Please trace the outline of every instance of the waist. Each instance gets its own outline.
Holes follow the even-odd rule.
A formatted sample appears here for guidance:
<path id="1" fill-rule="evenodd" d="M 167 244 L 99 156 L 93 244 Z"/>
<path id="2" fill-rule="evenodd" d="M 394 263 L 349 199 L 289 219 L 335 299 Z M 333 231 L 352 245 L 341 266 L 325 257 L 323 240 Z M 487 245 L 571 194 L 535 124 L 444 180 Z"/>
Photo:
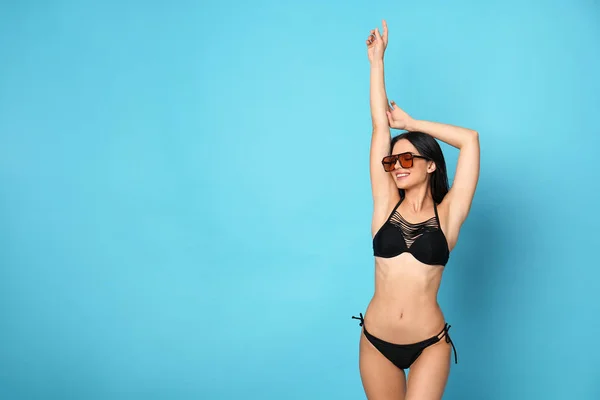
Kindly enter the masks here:
<path id="1" fill-rule="evenodd" d="M 365 312 L 365 325 L 370 333 L 393 339 L 398 343 L 408 343 L 426 338 L 431 334 L 437 334 L 444 325 L 445 319 L 442 311 L 437 301 L 437 295 L 440 285 L 443 268 L 428 265 L 421 263 L 409 255 L 402 255 L 393 259 L 376 260 L 375 271 L 375 293 Z"/>

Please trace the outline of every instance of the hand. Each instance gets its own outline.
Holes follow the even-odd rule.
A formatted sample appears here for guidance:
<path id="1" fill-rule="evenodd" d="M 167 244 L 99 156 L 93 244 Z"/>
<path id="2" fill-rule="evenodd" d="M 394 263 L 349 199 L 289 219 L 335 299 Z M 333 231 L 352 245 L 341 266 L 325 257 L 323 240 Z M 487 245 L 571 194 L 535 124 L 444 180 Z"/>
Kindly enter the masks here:
<path id="1" fill-rule="evenodd" d="M 380 34 L 378 28 L 371 30 L 368 39 L 366 40 L 368 57 L 370 62 L 383 60 L 384 53 L 388 43 L 388 30 L 386 21 L 382 20 L 383 31 L 383 35 Z"/>
<path id="2" fill-rule="evenodd" d="M 390 128 L 406 130 L 409 130 L 409 127 L 414 125 L 414 119 L 408 115 L 405 111 L 398 107 L 394 101 L 392 100 L 388 106 L 388 110 L 386 110 L 388 121 Z"/>

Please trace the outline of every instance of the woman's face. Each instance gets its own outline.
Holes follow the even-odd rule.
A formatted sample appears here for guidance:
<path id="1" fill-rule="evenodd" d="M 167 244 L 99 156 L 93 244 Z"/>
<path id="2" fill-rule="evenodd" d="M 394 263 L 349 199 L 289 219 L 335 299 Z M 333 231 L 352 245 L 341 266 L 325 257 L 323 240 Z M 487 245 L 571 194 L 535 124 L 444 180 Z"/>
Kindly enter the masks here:
<path id="1" fill-rule="evenodd" d="M 429 174 L 435 170 L 435 163 L 426 159 L 414 157 L 412 167 L 405 168 L 400 165 L 400 161 L 396 162 L 394 169 L 390 172 L 396 184 L 399 189 L 407 189 L 427 183 Z M 415 155 L 421 155 L 410 141 L 406 139 L 402 139 L 395 143 L 391 153 L 394 155 L 409 152 Z"/>

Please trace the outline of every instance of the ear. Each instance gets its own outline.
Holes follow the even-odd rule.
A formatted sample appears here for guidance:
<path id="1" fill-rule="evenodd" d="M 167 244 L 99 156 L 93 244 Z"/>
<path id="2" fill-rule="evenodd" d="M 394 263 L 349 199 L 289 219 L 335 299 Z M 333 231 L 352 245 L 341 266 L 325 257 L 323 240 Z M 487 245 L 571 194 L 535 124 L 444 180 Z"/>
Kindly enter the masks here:
<path id="1" fill-rule="evenodd" d="M 436 165 L 434 161 L 430 161 L 428 162 L 427 171 L 429 173 L 433 173 L 436 169 Z"/>

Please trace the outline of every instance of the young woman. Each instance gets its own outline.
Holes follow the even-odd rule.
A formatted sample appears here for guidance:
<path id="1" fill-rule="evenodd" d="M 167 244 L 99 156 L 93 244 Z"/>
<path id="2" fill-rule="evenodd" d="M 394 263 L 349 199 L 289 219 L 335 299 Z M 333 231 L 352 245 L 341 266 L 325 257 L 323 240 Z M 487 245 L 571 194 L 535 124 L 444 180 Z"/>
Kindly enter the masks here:
<path id="1" fill-rule="evenodd" d="M 382 35 L 377 28 L 371 31 L 366 43 L 370 66 L 370 102 L 373 127 L 370 154 L 370 173 L 374 206 L 372 221 L 373 248 L 375 259 L 375 292 L 363 316 L 353 318 L 360 319 L 361 333 L 359 351 L 359 367 L 364 390 L 369 400 L 436 400 L 441 399 L 448 379 L 452 350 L 457 363 L 455 349 L 448 332 L 449 326 L 436 299 L 444 268 L 458 239 L 460 229 L 469 212 L 479 176 L 479 141 L 477 131 L 444 124 L 413 119 L 393 102 L 388 102 L 384 81 L 384 54 L 388 41 L 388 28 L 384 19 Z M 436 138 L 460 150 L 453 186 L 449 189 L 444 157 Z M 390 128 L 408 131 L 391 139 Z M 404 371 L 411 368 L 407 378 Z"/>

